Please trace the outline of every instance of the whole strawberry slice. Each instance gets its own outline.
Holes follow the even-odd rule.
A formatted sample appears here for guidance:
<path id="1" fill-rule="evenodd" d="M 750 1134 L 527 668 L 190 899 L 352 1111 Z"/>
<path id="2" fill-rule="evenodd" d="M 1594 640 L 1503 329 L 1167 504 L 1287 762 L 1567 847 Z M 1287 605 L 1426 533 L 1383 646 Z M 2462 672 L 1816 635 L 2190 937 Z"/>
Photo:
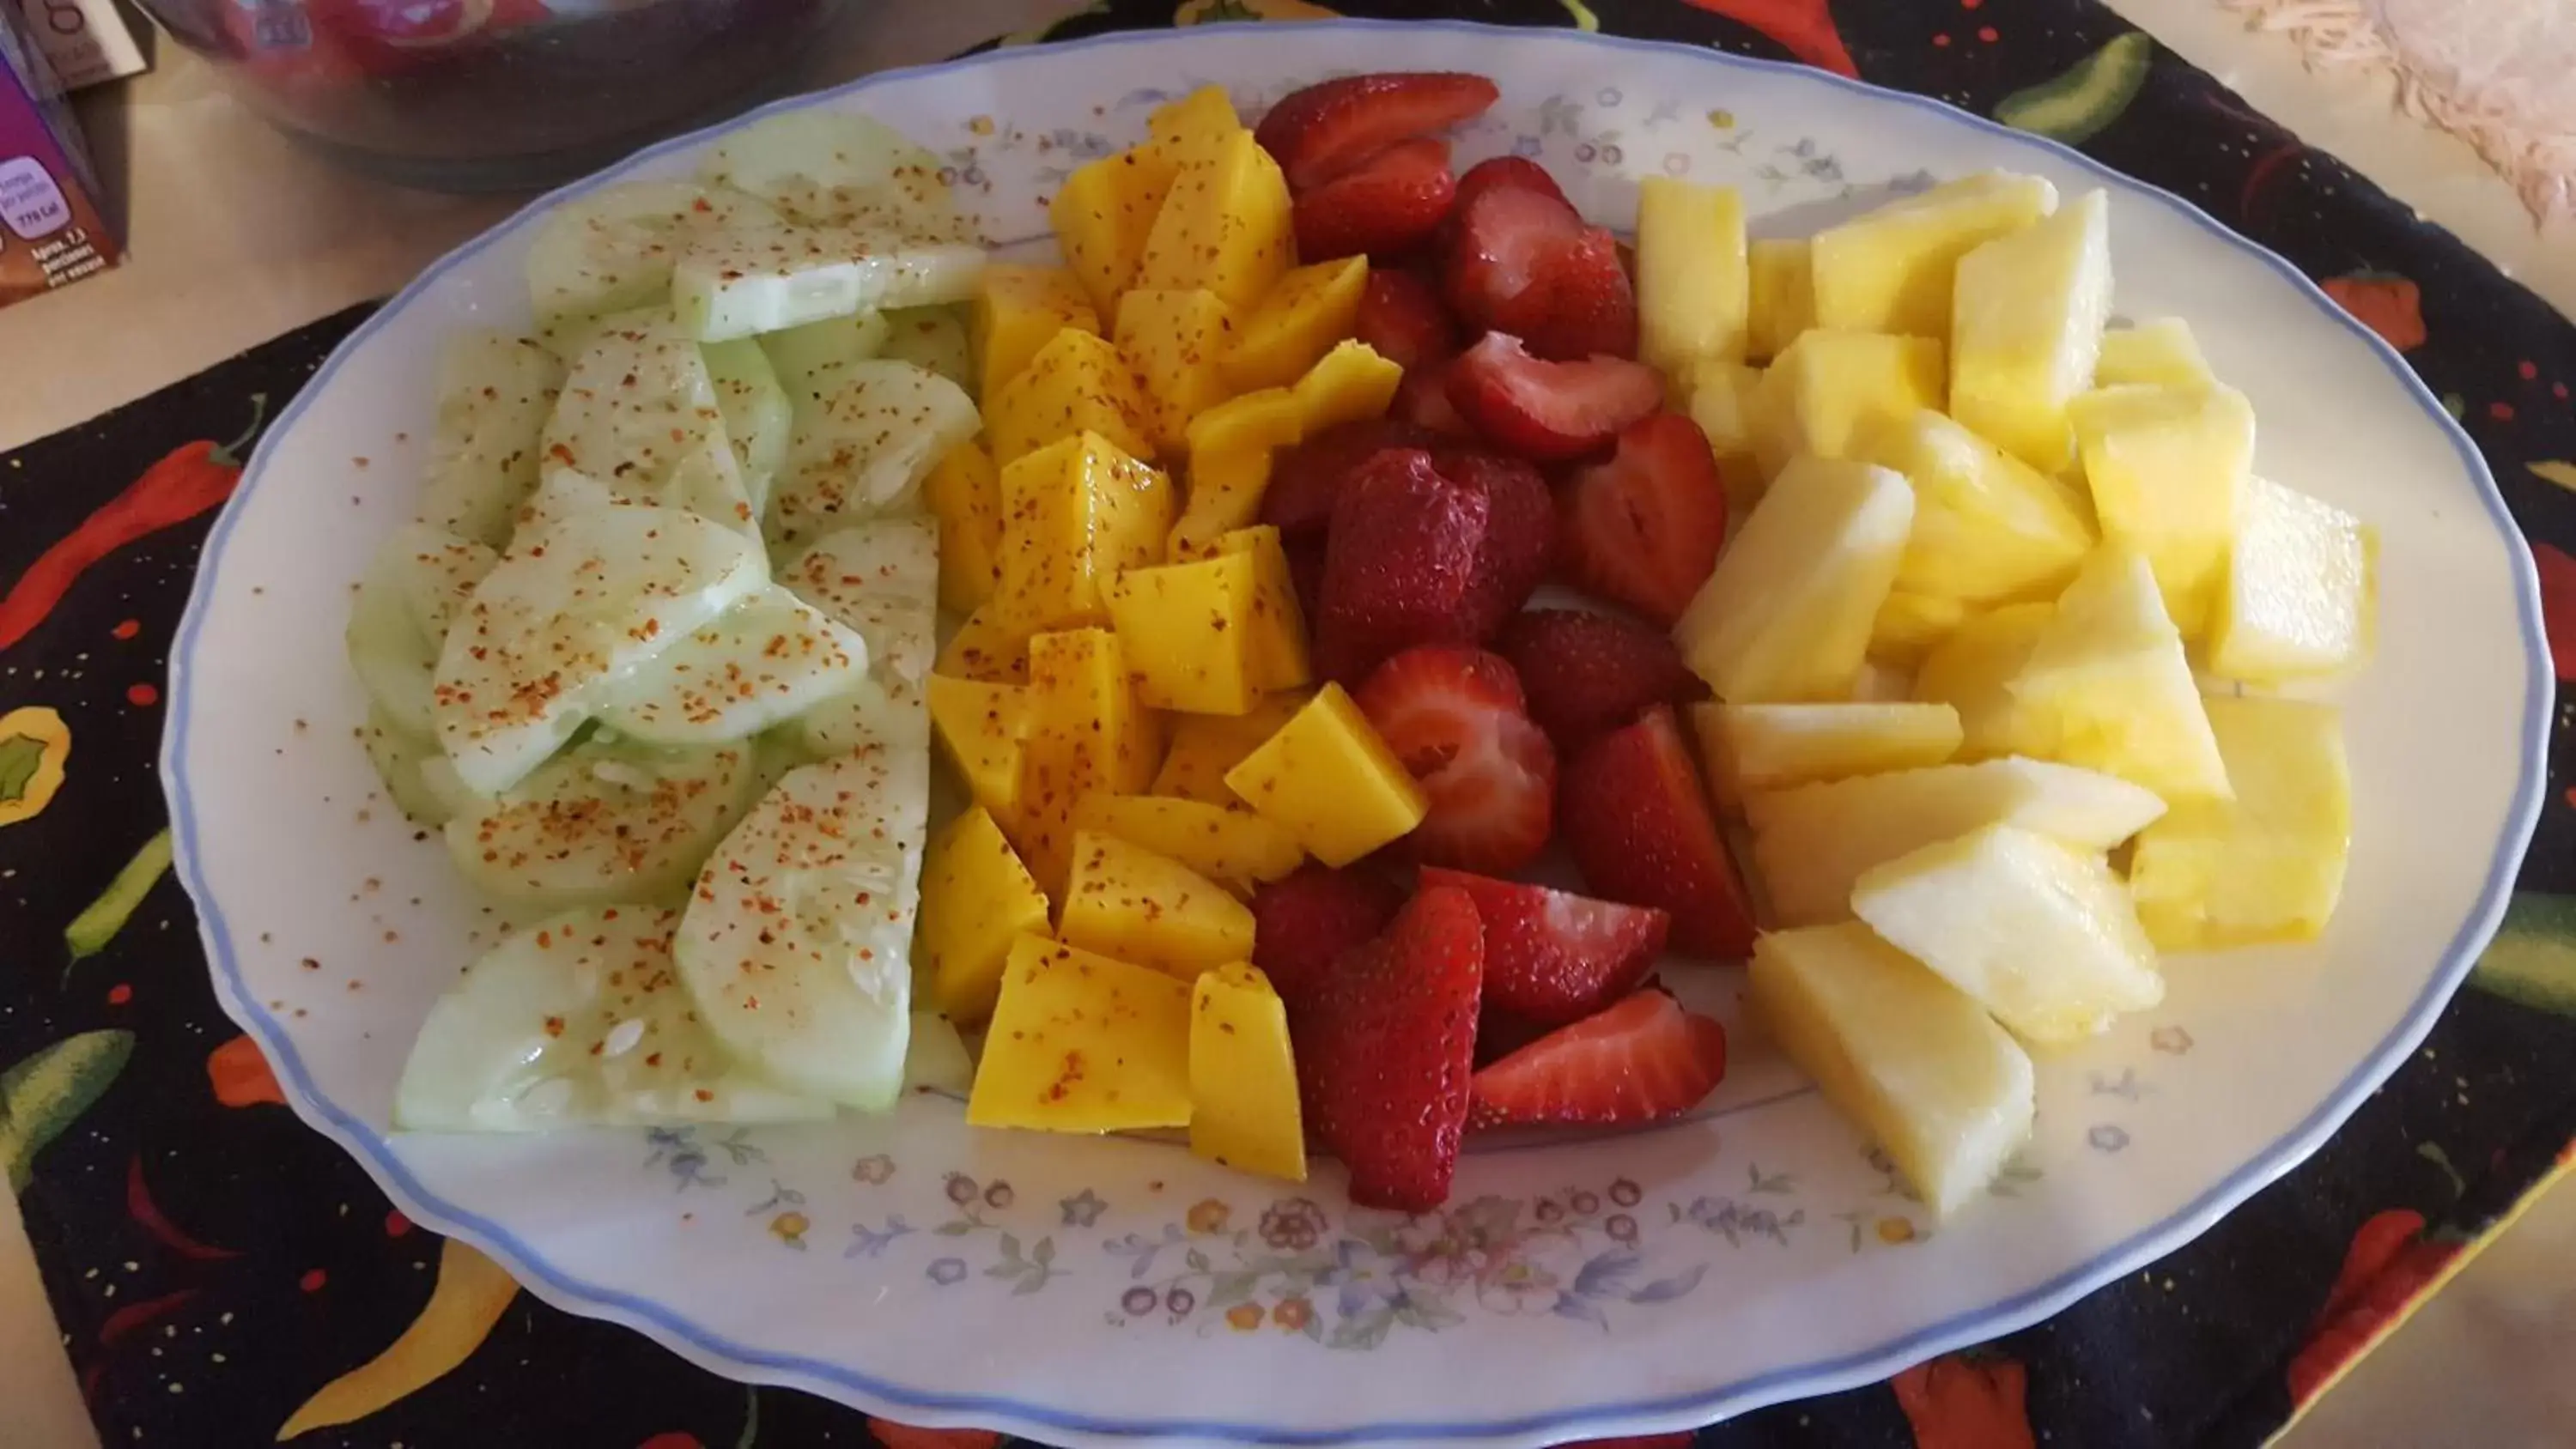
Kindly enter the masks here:
<path id="1" fill-rule="evenodd" d="M 1493 873 L 1516 870 L 1534 858 L 1548 842 L 1554 808 L 1556 759 L 1546 736 L 1527 718 L 1520 689 L 1507 662 L 1492 653 L 1465 647 L 1429 646 L 1406 649 L 1380 664 L 1353 695 L 1360 710 L 1424 791 L 1429 810 L 1406 841 L 1415 860 Z"/>
<path id="2" fill-rule="evenodd" d="M 1622 604 L 1667 628 L 1677 621 L 1715 566 L 1728 526 L 1726 499 L 1709 440 L 1696 423 L 1675 413 L 1656 412 L 1621 431 L 1613 457 L 1578 471 L 1561 497 L 1562 570 L 1568 581 L 1604 600 Z"/>
<path id="3" fill-rule="evenodd" d="M 1478 1128 L 1530 1124 L 1640 1124 L 1680 1116 L 1698 1106 L 1725 1076 L 1727 1037 L 1720 1022 L 1687 1011 L 1662 991 L 1644 990 L 1591 1017 L 1562 1028 L 1482 1068 L 1472 1078 L 1471 1125 Z"/>
<path id="4" fill-rule="evenodd" d="M 1395 142 L 1352 169 L 1295 196 L 1291 218 L 1300 260 L 1311 262 L 1365 254 L 1401 252 L 1430 237 L 1449 213 L 1454 193 L 1447 142 L 1430 137 Z"/>
<path id="5" fill-rule="evenodd" d="M 1708 697 L 1707 685 L 1688 669 L 1667 633 L 1624 617 L 1586 610 L 1544 609 L 1516 613 L 1505 625 L 1493 646 L 1513 663 L 1528 700 L 1530 715 L 1562 750 L 1573 750 L 1597 735 L 1627 724 L 1652 705 L 1691 703 Z"/>
<path id="6" fill-rule="evenodd" d="M 1668 705 L 1649 708 L 1636 722 L 1595 739 L 1574 754 L 1561 775 L 1559 820 L 1562 836 L 1590 889 L 1613 900 L 1664 909 L 1671 917 L 1670 939 L 1674 948 L 1696 956 L 1737 959 L 1750 955 L 1754 936 L 1753 918 L 1743 884 L 1710 810 L 1702 783 Z"/>
<path id="7" fill-rule="evenodd" d="M 1485 928 L 1484 1006 L 1551 1027 L 1584 1019 L 1626 996 L 1644 980 L 1666 940 L 1669 920 L 1662 910 L 1618 904 L 1536 885 L 1429 867 L 1420 872 L 1422 885 L 1455 887 L 1473 896 Z"/>
<path id="8" fill-rule="evenodd" d="M 1403 905 L 1403 892 L 1373 871 L 1308 864 L 1282 879 L 1260 886 L 1250 904 L 1256 927 L 1253 957 L 1292 1014 L 1314 1002 L 1335 963 L 1346 953 L 1375 938 Z"/>
<path id="9" fill-rule="evenodd" d="M 1490 332 L 1452 363 L 1447 388 L 1450 401 L 1478 433 L 1502 448 L 1539 462 L 1575 459 L 1609 444 L 1624 428 L 1657 411 L 1663 400 L 1663 381 L 1653 369 L 1626 359 L 1604 356 L 1576 362 L 1550 362 L 1532 357 L 1515 336 Z"/>
<path id="10" fill-rule="evenodd" d="M 1433 287 L 1408 271 L 1381 268 L 1370 271 L 1354 322 L 1354 337 L 1411 373 L 1454 356 L 1460 345 L 1456 325 Z"/>
<path id="11" fill-rule="evenodd" d="M 1330 522 L 1335 498 L 1350 475 L 1377 453 L 1388 448 L 1426 448 L 1437 439 L 1432 432 L 1399 419 L 1364 419 L 1332 425 L 1274 454 L 1270 478 L 1264 491 L 1259 516 L 1261 522 L 1279 527 L 1284 537 L 1292 539 L 1311 534 L 1320 537 Z"/>
<path id="12" fill-rule="evenodd" d="M 1433 888 L 1417 893 L 1381 936 L 1340 957 L 1313 1005 L 1301 1015 L 1293 1037 L 1306 1122 L 1349 1170 L 1351 1200 L 1362 1205 L 1418 1212 L 1436 1208 L 1448 1194 L 1467 1114 L 1482 972 L 1482 930 L 1472 899 L 1461 891 Z"/>
<path id="13" fill-rule="evenodd" d="M 1439 473 L 1426 452 L 1410 449 L 1380 450 L 1350 474 L 1335 496 L 1312 639 L 1317 670 L 1324 676 L 1351 685 L 1389 656 L 1417 644 L 1471 642 L 1479 622 L 1476 566 L 1489 526 L 1489 503 L 1482 491 L 1457 485 Z"/>
<path id="14" fill-rule="evenodd" d="M 1457 200 L 1450 227 L 1446 291 L 1453 310 L 1471 326 L 1520 336 L 1535 355 L 1554 360 L 1578 360 L 1595 355 L 1629 356 L 1636 350 L 1638 321 L 1633 285 L 1612 232 L 1586 224 L 1552 187 L 1543 191 L 1514 177 L 1483 184 L 1472 198 Z"/>
<path id="15" fill-rule="evenodd" d="M 1556 503 L 1543 476 L 1528 462 L 1481 449 L 1434 445 L 1435 465 L 1454 482 L 1482 491 L 1488 499 L 1489 528 L 1477 562 L 1476 642 L 1488 641 L 1547 578 L 1556 554 Z"/>
<path id="16" fill-rule="evenodd" d="M 1424 136 L 1480 115 L 1499 98 L 1495 84 L 1485 77 L 1464 73 L 1419 72 L 1358 75 L 1322 82 L 1286 95 L 1269 110 L 1255 130 L 1255 140 L 1281 167 L 1293 192 L 1302 194 L 1356 168 L 1385 149 L 1407 139 Z"/>

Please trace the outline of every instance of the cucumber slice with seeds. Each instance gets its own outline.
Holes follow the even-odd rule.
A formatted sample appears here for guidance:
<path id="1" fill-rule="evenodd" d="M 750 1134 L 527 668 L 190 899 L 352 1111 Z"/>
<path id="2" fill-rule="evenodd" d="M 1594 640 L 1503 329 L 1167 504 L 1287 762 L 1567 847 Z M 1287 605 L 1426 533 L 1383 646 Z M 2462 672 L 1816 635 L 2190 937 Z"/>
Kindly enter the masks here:
<path id="1" fill-rule="evenodd" d="M 753 736 L 866 678 L 869 645 L 856 633 L 782 588 L 772 587 L 752 596 L 656 657 L 618 688 L 615 702 L 600 711 L 599 724 L 629 738 L 660 745 L 711 744 Z"/>
<path id="2" fill-rule="evenodd" d="M 391 727 L 416 735 L 432 735 L 434 674 L 444 638 L 481 579 L 497 564 L 499 556 L 486 546 L 420 523 L 397 528 L 381 545 L 358 584 L 344 638 L 352 666 L 375 709 Z"/>
<path id="3" fill-rule="evenodd" d="M 728 439 L 736 455 L 749 507 L 756 516 L 762 509 L 771 480 L 785 457 L 793 422 L 789 400 L 769 357 L 755 340 L 743 339 L 706 345 L 701 349 Z"/>
<path id="4" fill-rule="evenodd" d="M 532 307 L 542 322 L 557 323 L 665 302 L 676 257 L 691 239 L 733 229 L 779 224 L 779 214 L 761 199 L 733 189 L 684 181 L 661 181 L 613 186 L 550 210 L 531 243 L 526 269 Z"/>
<path id="5" fill-rule="evenodd" d="M 431 453 L 416 521 L 498 548 L 508 543 L 513 516 L 537 483 L 543 429 L 565 377 L 562 363 L 534 341 L 492 329 L 471 329 L 453 336 L 442 351 Z"/>
<path id="6" fill-rule="evenodd" d="M 761 775 L 749 742 L 660 751 L 621 741 L 594 738 L 575 745 L 500 796 L 456 814 L 443 828 L 451 860 L 474 886 L 502 900 L 548 909 L 677 899 L 724 835 L 756 799 Z"/>
<path id="7" fill-rule="evenodd" d="M 972 437 L 982 423 L 974 403 L 962 388 L 931 371 L 906 362 L 874 359 L 828 365 L 813 373 L 808 389 L 791 397 L 796 422 L 787 460 L 772 488 L 766 517 L 775 543 L 792 546 L 840 524 L 910 508 L 923 478 L 952 447 Z"/>

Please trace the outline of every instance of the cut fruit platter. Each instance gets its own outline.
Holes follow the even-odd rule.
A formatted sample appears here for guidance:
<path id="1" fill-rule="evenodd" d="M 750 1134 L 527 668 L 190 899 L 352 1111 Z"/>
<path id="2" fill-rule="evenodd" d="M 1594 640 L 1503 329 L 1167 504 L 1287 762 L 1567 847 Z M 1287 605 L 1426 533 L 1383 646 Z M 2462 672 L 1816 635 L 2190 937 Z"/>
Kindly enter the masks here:
<path id="1" fill-rule="evenodd" d="M 341 349 L 259 455 L 210 546 L 177 656 L 166 777 L 221 996 L 274 1058 L 296 1109 L 351 1149 L 413 1215 L 487 1248 L 544 1297 L 645 1329 L 704 1365 L 920 1421 L 1088 1439 L 1543 1442 L 1679 1426 L 1864 1379 L 2028 1320 L 2183 1240 L 2317 1143 L 2421 1034 L 2491 926 L 2536 804 L 2537 643 L 2529 564 L 2472 452 L 2399 363 L 2290 272 L 2175 201 L 1965 116 L 1783 68 L 1589 38 L 1333 24 L 1262 36 L 1126 37 L 874 79 L 663 148 L 541 203 L 439 266 Z M 1306 1365 L 1275 1377 L 1222 1346 L 1243 1337 Z M 1464 1399 L 1439 1364 L 1508 1367 Z"/>

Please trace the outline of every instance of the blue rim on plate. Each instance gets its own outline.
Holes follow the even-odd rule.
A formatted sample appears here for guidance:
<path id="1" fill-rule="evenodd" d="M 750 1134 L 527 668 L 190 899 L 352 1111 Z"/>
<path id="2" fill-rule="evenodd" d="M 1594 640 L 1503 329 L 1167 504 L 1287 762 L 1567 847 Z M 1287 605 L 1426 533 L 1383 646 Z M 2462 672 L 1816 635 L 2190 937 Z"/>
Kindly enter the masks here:
<path id="1" fill-rule="evenodd" d="M 1005 1426 L 1021 1432 L 1317 1445 L 1547 1436 L 1573 1438 L 1694 1426 L 1766 1405 L 1870 1384 L 1918 1361 L 2020 1329 L 2187 1243 L 2234 1207 L 2308 1157 L 2420 1043 L 2498 925 L 2539 814 L 2553 695 L 2534 563 L 2493 477 L 2469 438 L 2390 345 L 2362 326 L 2289 262 L 2239 235 L 2187 200 L 2124 175 L 2069 147 L 1920 96 L 1789 63 L 1582 31 L 1546 31 L 1555 40 L 1613 51 L 1690 51 L 1714 66 L 1796 74 L 1807 82 L 1932 112 L 1948 121 L 2044 151 L 2097 177 L 2109 188 L 2171 210 L 2275 271 L 2333 323 L 2366 343 L 2446 437 L 2480 487 L 2488 512 L 2510 543 L 2527 671 L 2522 765 L 2512 812 L 2473 910 L 2403 1019 L 2309 1116 L 2177 1212 L 2041 1285 L 1848 1355 L 1679 1394 L 1480 1422 L 1391 1421 L 1298 1432 L 1218 1419 L 1111 1419 L 1059 1411 L 1002 1395 L 930 1393 L 819 1360 L 752 1349 L 696 1327 L 662 1304 L 592 1285 L 555 1267 L 503 1226 L 430 1194 L 393 1153 L 383 1133 L 322 1099 L 280 1022 L 245 990 L 227 924 L 198 872 L 200 844 L 183 762 L 194 709 L 189 666 L 227 540 L 244 502 L 262 482 L 272 450 L 264 439 L 209 536 L 171 659 L 169 712 L 160 763 L 174 828 L 175 870 L 197 907 L 219 1002 L 256 1040 L 288 1085 L 296 1114 L 349 1152 L 410 1218 L 486 1250 L 537 1296 L 564 1310 L 627 1324 L 711 1371 L 756 1382 L 827 1384 L 870 1409 L 923 1424 Z M 1120 32 L 873 74 L 831 89 L 774 102 L 735 120 L 651 146 L 610 170 L 554 190 L 438 260 L 339 344 L 265 437 L 283 438 L 340 365 L 404 306 L 520 220 L 614 182 L 639 162 L 694 146 L 757 117 L 855 98 L 889 82 L 1088 49 L 1181 42 L 1171 30 Z M 1344 19 L 1301 24 L 1302 34 L 1443 29 L 1476 36 L 1529 35 L 1528 31 L 1455 21 L 1397 22 Z"/>

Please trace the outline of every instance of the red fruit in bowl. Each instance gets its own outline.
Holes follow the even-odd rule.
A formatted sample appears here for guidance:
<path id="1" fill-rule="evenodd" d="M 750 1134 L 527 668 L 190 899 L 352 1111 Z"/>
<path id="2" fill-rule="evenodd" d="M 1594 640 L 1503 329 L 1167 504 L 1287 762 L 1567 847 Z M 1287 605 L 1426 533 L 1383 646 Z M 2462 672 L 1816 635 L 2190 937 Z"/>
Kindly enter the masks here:
<path id="1" fill-rule="evenodd" d="M 1687 1011 L 1661 990 L 1640 991 L 1606 1010 L 1558 1030 L 1476 1071 L 1472 1081 L 1471 1125 L 1478 1127 L 1531 1124 L 1634 1125 L 1680 1116 L 1698 1106 L 1724 1077 L 1727 1059 L 1726 1035 L 1720 1022 Z"/>
<path id="2" fill-rule="evenodd" d="M 1342 956 L 1301 1024 L 1295 1042 L 1304 1113 L 1311 1130 L 1349 1168 L 1351 1200 L 1362 1205 L 1418 1212 L 1436 1208 L 1447 1196 L 1467 1115 L 1482 972 L 1482 930 L 1472 899 L 1457 890 L 1434 888 L 1416 894 L 1380 937 Z"/>
<path id="3" fill-rule="evenodd" d="M 1445 294 L 1453 312 L 1472 327 L 1492 329 L 1512 304 L 1536 284 L 1541 268 L 1559 247 L 1581 238 L 1586 228 L 1580 216 L 1561 195 L 1509 180 L 1497 184 L 1487 179 L 1467 198 L 1453 197 L 1454 212 L 1443 280 Z"/>
<path id="4" fill-rule="evenodd" d="M 1510 188 L 1531 192 L 1553 201 L 1570 212 L 1574 209 L 1550 173 L 1534 159 L 1506 154 L 1478 162 L 1458 178 L 1456 203 L 1462 211 L 1478 196 L 1489 190 Z"/>
<path id="5" fill-rule="evenodd" d="M 1577 471 L 1561 498 L 1562 569 L 1569 582 L 1605 600 L 1622 604 L 1666 627 L 1675 623 L 1712 571 L 1728 530 L 1726 499 L 1709 441 L 1696 423 L 1675 413 L 1656 412 L 1621 431 L 1613 457 Z"/>
<path id="6" fill-rule="evenodd" d="M 1371 269 L 1354 322 L 1354 336 L 1410 373 L 1453 356 L 1460 346 L 1456 325 L 1435 290 L 1420 278 L 1404 270 Z"/>
<path id="7" fill-rule="evenodd" d="M 1454 192 L 1447 142 L 1429 137 L 1396 142 L 1351 170 L 1295 197 L 1291 215 L 1299 259 L 1309 262 L 1406 249 L 1428 238 L 1448 215 Z"/>
<path id="8" fill-rule="evenodd" d="M 1688 669 L 1668 634 L 1627 618 L 1588 610 L 1544 609 L 1518 613 L 1508 620 L 1493 646 L 1512 663 L 1521 681 L 1532 717 L 1562 750 L 1572 750 L 1601 733 L 1624 726 L 1652 705 L 1687 703 L 1708 697 L 1707 685 Z"/>
<path id="9" fill-rule="evenodd" d="M 1427 814 L 1406 841 L 1418 861 L 1487 872 L 1509 872 L 1530 863 L 1548 843 L 1553 815 L 1556 765 L 1553 747 L 1526 715 L 1520 689 L 1506 660 L 1484 651 L 1452 645 L 1408 648 L 1379 665 L 1353 695 L 1360 710 L 1421 787 L 1428 803 Z"/>
<path id="10" fill-rule="evenodd" d="M 1594 227 L 1550 251 L 1538 269 L 1536 285 L 1498 313 L 1489 326 L 1521 336 L 1536 356 L 1573 361 L 1598 355 L 1631 357 L 1638 348 L 1639 322 L 1633 287 L 1614 235 Z"/>
<path id="11" fill-rule="evenodd" d="M 1435 465 L 1451 480 L 1484 493 L 1488 501 L 1488 531 L 1477 564 L 1477 642 L 1488 640 L 1548 577 L 1555 555 L 1557 530 L 1556 503 L 1542 474 L 1526 461 L 1474 448 L 1434 446 Z"/>
<path id="12" fill-rule="evenodd" d="M 1670 944 L 1688 954 L 1720 958 L 1748 957 L 1754 938 L 1753 918 L 1743 884 L 1711 812 L 1703 786 L 1669 706 L 1649 708 L 1635 723 L 1599 737 L 1573 754 L 1561 774 L 1559 821 L 1562 836 L 1590 889 L 1613 900 L 1664 909 L 1671 917 Z"/>
<path id="13" fill-rule="evenodd" d="M 1513 182 L 1482 187 L 1473 199 L 1456 202 L 1448 251 L 1447 294 L 1452 307 L 1470 326 L 1520 336 L 1535 355 L 1555 360 L 1577 360 L 1597 354 L 1627 356 L 1635 352 L 1638 326 L 1633 287 L 1612 233 L 1589 225 L 1556 193 Z"/>
<path id="14" fill-rule="evenodd" d="M 1262 969 L 1290 1012 L 1299 1012 L 1312 1003 L 1339 957 L 1377 936 L 1402 906 L 1404 893 L 1380 875 L 1362 869 L 1336 869 L 1311 863 L 1279 880 L 1260 886 L 1250 904 L 1256 925 L 1253 964 Z"/>
<path id="15" fill-rule="evenodd" d="M 1322 82 L 1289 94 L 1272 107 L 1257 126 L 1254 139 L 1279 163 L 1292 190 L 1301 193 L 1329 182 L 1399 142 L 1433 133 L 1480 115 L 1498 99 L 1498 88 L 1484 76 L 1460 73 L 1418 72 L 1358 75 Z"/>
<path id="16" fill-rule="evenodd" d="M 1449 401 L 1447 389 L 1449 375 L 1455 364 L 1453 359 L 1408 370 L 1400 382 L 1389 413 L 1432 434 L 1460 439 L 1474 439 L 1475 431 Z"/>
<path id="17" fill-rule="evenodd" d="M 1669 923 L 1664 911 L 1599 900 L 1542 886 L 1429 867 L 1420 872 L 1423 886 L 1441 885 L 1464 890 L 1474 899 L 1485 928 L 1484 1004 L 1523 1020 L 1553 1027 L 1583 1019 L 1625 997 L 1646 978 L 1666 940 Z"/>
<path id="18" fill-rule="evenodd" d="M 1314 661 L 1323 677 L 1355 683 L 1390 655 L 1417 644 L 1469 642 L 1479 622 L 1476 565 L 1489 525 L 1489 503 L 1482 491 L 1457 485 L 1437 471 L 1428 452 L 1392 448 L 1375 453 L 1349 475 L 1335 496 L 1314 623 Z"/>
<path id="19" fill-rule="evenodd" d="M 1320 536 L 1330 522 L 1334 499 L 1350 475 L 1377 453 L 1388 448 L 1425 448 L 1437 439 L 1429 431 L 1397 419 L 1363 419 L 1333 425 L 1275 453 L 1259 516 L 1261 522 L 1279 527 L 1287 539 L 1312 534 Z"/>
<path id="20" fill-rule="evenodd" d="M 1576 459 L 1609 443 L 1621 430 L 1656 411 L 1663 401 L 1663 379 L 1651 368 L 1622 358 L 1598 357 L 1576 362 L 1551 362 L 1532 357 L 1514 336 L 1490 332 L 1452 364 L 1447 385 L 1449 400 L 1479 434 L 1514 453 L 1540 462 Z"/>

